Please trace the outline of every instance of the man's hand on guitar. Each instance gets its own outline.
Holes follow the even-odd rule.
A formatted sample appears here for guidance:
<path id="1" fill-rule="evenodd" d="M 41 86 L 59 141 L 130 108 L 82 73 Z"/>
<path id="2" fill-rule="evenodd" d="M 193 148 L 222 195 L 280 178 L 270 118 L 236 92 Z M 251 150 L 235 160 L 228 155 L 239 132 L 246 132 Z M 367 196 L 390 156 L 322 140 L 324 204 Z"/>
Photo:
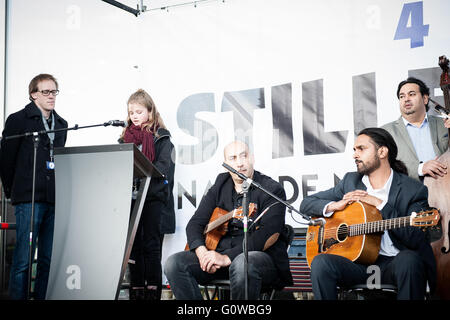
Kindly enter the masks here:
<path id="1" fill-rule="evenodd" d="M 342 199 L 342 200 L 335 202 L 330 203 L 327 207 L 325 211 L 327 213 L 331 212 L 340 211 L 344 209 L 350 202 L 350 200 L 346 199 Z"/>
<path id="2" fill-rule="evenodd" d="M 382 203 L 382 200 L 368 194 L 367 191 L 361 190 L 355 190 L 344 195 L 343 200 L 349 200 L 348 204 L 350 204 L 356 201 L 359 201 L 367 203 L 376 207 Z"/>

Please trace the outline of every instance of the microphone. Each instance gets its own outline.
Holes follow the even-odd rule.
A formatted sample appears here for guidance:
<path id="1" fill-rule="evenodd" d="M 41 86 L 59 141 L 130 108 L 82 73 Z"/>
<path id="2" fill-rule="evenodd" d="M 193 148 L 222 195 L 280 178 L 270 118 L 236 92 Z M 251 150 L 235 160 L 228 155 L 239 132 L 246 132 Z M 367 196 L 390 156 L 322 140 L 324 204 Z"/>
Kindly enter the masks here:
<path id="1" fill-rule="evenodd" d="M 119 120 L 111 120 L 109 121 L 104 123 L 104 126 L 109 126 L 111 125 L 117 127 L 122 126 L 120 127 L 125 127 L 126 125 L 127 124 L 123 121 Z"/>
<path id="2" fill-rule="evenodd" d="M 310 217 L 303 214 L 291 206 L 290 204 L 269 192 L 258 183 L 249 178 L 243 174 L 239 172 L 224 162 L 223 162 L 222 166 L 232 173 L 236 174 L 238 177 L 245 181 L 250 185 L 252 185 L 259 189 L 278 201 L 278 203 L 280 203 L 287 207 L 291 212 L 294 211 L 299 214 L 306 220 L 308 220 L 308 224 L 311 225 L 324 225 L 326 222 L 324 218 L 320 218 L 313 220 Z M 255 220 L 252 225 L 253 226 L 256 221 L 257 220 Z M 265 213 L 264 211 L 261 216 Z"/>
<path id="3" fill-rule="evenodd" d="M 435 109 L 442 117 L 449 118 L 449 111 L 448 111 L 438 103 L 433 100 L 430 98 L 429 97 L 429 101 L 433 103 L 435 105 Z"/>
<path id="4" fill-rule="evenodd" d="M 242 180 L 247 181 L 251 184 L 253 181 L 249 178 L 243 174 L 239 172 L 224 162 L 222 165 L 228 170 L 233 173 L 240 177 Z"/>
<path id="5" fill-rule="evenodd" d="M 308 225 L 312 226 L 316 226 L 318 225 L 322 226 L 325 225 L 326 221 L 324 218 L 319 218 L 317 219 L 311 219 L 308 224 Z"/>

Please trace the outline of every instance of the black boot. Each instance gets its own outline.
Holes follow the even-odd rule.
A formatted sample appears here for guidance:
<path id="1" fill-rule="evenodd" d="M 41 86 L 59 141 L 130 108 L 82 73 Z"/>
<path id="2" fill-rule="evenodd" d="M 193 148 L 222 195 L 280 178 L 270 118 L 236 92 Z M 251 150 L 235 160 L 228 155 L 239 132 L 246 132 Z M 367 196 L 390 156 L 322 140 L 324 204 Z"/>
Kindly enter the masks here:
<path id="1" fill-rule="evenodd" d="M 147 286 L 145 289 L 145 300 L 161 300 L 161 290 L 156 286 Z"/>
<path id="2" fill-rule="evenodd" d="M 144 288 L 142 287 L 134 287 L 129 289 L 129 300 L 143 300 L 145 299 L 145 295 Z"/>

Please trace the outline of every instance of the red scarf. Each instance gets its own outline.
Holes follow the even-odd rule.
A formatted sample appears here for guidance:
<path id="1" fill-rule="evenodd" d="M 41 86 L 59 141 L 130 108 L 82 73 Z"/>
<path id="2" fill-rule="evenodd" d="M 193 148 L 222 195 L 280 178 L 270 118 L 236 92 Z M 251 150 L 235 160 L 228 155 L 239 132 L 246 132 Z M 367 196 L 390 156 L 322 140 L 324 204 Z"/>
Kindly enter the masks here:
<path id="1" fill-rule="evenodd" d="M 145 156 L 152 162 L 154 161 L 155 157 L 155 153 L 154 138 L 152 133 L 146 130 L 141 129 L 141 127 L 131 124 L 128 128 L 127 126 L 124 136 L 124 143 L 133 143 L 138 146 L 142 144 L 142 151 Z"/>

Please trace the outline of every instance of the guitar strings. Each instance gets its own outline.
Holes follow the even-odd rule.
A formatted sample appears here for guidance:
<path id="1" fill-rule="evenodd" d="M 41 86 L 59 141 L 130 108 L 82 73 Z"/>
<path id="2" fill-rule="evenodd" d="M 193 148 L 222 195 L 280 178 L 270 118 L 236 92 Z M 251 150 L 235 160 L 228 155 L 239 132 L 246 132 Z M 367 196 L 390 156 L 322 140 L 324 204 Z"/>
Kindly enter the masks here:
<path id="1" fill-rule="evenodd" d="M 330 237 L 334 235 L 340 236 L 341 235 L 348 235 L 353 236 L 360 235 L 366 233 L 376 232 L 380 232 L 393 227 L 406 227 L 411 225 L 410 216 L 403 217 L 393 218 L 390 219 L 373 221 L 365 223 L 360 224 L 348 225 L 327 228 L 324 232 L 324 237 Z M 432 210 L 420 212 L 416 217 L 420 216 L 423 217 L 433 216 L 436 213 Z M 432 225 L 429 221 L 422 221 L 424 227 Z M 337 228 L 339 230 L 336 232 Z"/>
<path id="2" fill-rule="evenodd" d="M 361 232 L 364 233 L 369 230 L 372 231 L 384 231 L 378 229 L 383 228 L 389 229 L 387 228 L 398 225 L 409 226 L 409 217 L 401 217 L 399 218 L 395 218 L 391 219 L 374 221 L 366 223 L 361 224 L 349 225 L 345 225 L 345 227 L 340 226 L 338 227 L 331 227 L 325 230 L 324 235 L 328 237 L 332 236 L 336 234 L 341 235 L 349 234 L 356 235 L 360 234 Z"/>

